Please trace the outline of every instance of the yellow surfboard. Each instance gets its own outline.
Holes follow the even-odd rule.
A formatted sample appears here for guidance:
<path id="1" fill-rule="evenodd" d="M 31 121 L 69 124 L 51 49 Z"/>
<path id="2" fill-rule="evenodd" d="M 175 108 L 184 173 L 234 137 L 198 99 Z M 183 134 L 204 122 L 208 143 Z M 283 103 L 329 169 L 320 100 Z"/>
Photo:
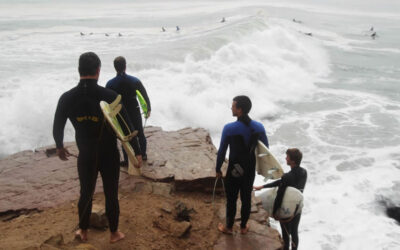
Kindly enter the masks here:
<path id="1" fill-rule="evenodd" d="M 114 130 L 118 139 L 120 140 L 123 147 L 128 156 L 129 163 L 128 173 L 132 175 L 141 175 L 141 169 L 133 167 L 132 165 L 139 165 L 133 149 L 129 142 L 131 139 L 137 135 L 138 131 L 136 130 L 132 132 L 130 131 L 129 127 L 123 118 L 120 113 L 122 106 L 120 103 L 121 99 L 121 95 L 118 95 L 116 99 L 110 104 L 104 101 L 100 101 L 100 106 L 106 120 Z M 123 122 L 129 133 L 130 134 L 126 135 L 125 134 L 117 118 L 118 115 Z"/>

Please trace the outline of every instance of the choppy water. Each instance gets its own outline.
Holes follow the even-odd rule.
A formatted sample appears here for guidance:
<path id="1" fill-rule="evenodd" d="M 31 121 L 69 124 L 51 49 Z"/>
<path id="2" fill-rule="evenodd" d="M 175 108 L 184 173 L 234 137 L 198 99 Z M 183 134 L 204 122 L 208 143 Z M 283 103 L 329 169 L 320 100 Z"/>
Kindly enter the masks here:
<path id="1" fill-rule="evenodd" d="M 55 107 L 59 96 L 78 82 L 77 61 L 80 54 L 86 51 L 95 51 L 102 58 L 102 69 L 99 84 L 104 85 L 115 73 L 111 62 L 115 56 L 124 55 L 128 61 L 128 72 L 138 76 L 146 86 L 152 101 L 152 116 L 148 123 L 169 130 L 190 126 L 208 128 L 217 146 L 223 125 L 233 120 L 230 112 L 231 98 L 239 93 L 249 95 L 253 101 L 252 117 L 263 122 L 267 130 L 272 150 L 283 164 L 286 147 L 299 147 L 304 153 L 303 166 L 309 170 L 309 180 L 305 190 L 306 203 L 300 227 L 300 249 L 400 249 L 400 226 L 386 216 L 379 201 L 384 199 L 400 206 L 400 65 L 399 4 L 388 1 L 318 1 L 314 0 L 286 2 L 278 1 L 193 1 L 121 1 L 113 2 L 99 1 L 82 3 L 78 1 L 11 1 L 1 0 L 0 8 L 0 156 L 53 143 L 51 132 Z M 73 130 L 69 124 L 66 133 L 66 140 L 73 140 Z M 376 39 L 371 39 L 371 25 L 378 34 Z M 181 31 L 175 32 L 175 25 L 180 25 Z M 292 22 L 293 17 L 303 23 Z M 227 19 L 225 23 L 220 22 L 223 16 Z M 160 32 L 163 25 L 167 32 Z"/>

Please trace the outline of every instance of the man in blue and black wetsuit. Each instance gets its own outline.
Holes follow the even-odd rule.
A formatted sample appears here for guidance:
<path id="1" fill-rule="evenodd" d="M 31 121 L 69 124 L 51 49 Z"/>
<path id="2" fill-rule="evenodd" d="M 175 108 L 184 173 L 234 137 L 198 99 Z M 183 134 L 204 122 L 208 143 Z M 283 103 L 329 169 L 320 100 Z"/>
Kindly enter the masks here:
<path id="1" fill-rule="evenodd" d="M 241 211 L 241 233 L 246 234 L 249 229 L 247 222 L 250 216 L 251 204 L 251 195 L 255 174 L 255 156 L 254 151 L 258 141 L 262 141 L 268 148 L 268 141 L 264 127 L 261 123 L 251 120 L 248 114 L 252 106 L 251 101 L 247 96 L 238 96 L 233 99 L 232 108 L 232 115 L 237 117 L 237 121 L 225 125 L 223 131 L 217 158 L 216 169 L 216 173 L 217 177 L 222 177 L 221 167 L 224 161 L 228 145 L 230 150 L 228 168 L 226 174 L 226 196 L 227 200 L 226 207 L 226 226 L 221 223 L 217 226 L 220 231 L 231 235 L 236 213 L 236 204 L 239 191 L 242 204 Z"/>
<path id="2" fill-rule="evenodd" d="M 281 206 L 286 188 L 290 186 L 295 188 L 303 192 L 306 184 L 307 178 L 307 172 L 304 168 L 300 167 L 300 165 L 302 158 L 302 154 L 300 150 L 296 148 L 291 148 L 286 151 L 286 159 L 287 165 L 289 165 L 291 169 L 288 173 L 284 174 L 281 179 L 271 183 L 261 186 L 255 186 L 254 189 L 256 190 L 260 190 L 263 188 L 279 187 L 277 193 L 274 203 L 273 211 L 273 215 L 275 215 L 277 211 Z M 299 238 L 298 235 L 298 228 L 301 216 L 301 212 L 292 218 L 289 222 L 284 222 L 280 221 L 281 230 L 284 241 L 284 249 L 287 250 L 289 249 L 290 242 L 289 233 L 292 238 L 292 250 L 298 249 Z"/>
<path id="3" fill-rule="evenodd" d="M 78 205 L 79 219 L 79 229 L 75 234 L 82 240 L 86 242 L 92 206 L 92 200 L 97 178 L 98 172 L 102 173 L 101 174 L 106 203 L 106 213 L 109 223 L 111 233 L 110 238 L 111 243 L 121 240 L 125 237 L 123 233 L 118 231 L 119 209 L 118 195 L 119 167 L 119 153 L 115 134 L 105 121 L 100 107 L 99 102 L 103 100 L 110 103 L 117 97 L 117 93 L 111 90 L 102 87 L 97 84 L 100 72 L 101 62 L 98 56 L 92 52 L 88 52 L 81 55 L 79 59 L 79 68 L 80 80 L 78 85 L 65 93 L 60 98 L 56 110 L 53 128 L 53 134 L 57 149 L 57 154 L 61 160 L 68 160 L 69 152 L 63 145 L 64 129 L 67 119 L 70 120 L 75 130 L 75 134 L 76 142 L 79 152 L 77 163 L 78 174 L 80 183 L 80 196 Z M 140 167 L 141 162 L 140 149 L 137 138 L 134 138 L 131 143 L 136 153 Z M 125 109 L 122 109 L 123 118 L 128 122 L 133 132 L 133 128 L 126 113 Z"/>
<path id="4" fill-rule="evenodd" d="M 120 56 L 114 59 L 114 67 L 117 72 L 117 76 L 107 82 L 106 88 L 110 88 L 122 96 L 122 102 L 126 109 L 132 122 L 134 127 L 138 130 L 138 136 L 143 158 L 143 160 L 147 160 L 147 142 L 145 137 L 142 123 L 142 119 L 138 102 L 136 98 L 136 90 L 138 90 L 142 95 L 147 103 L 148 113 L 146 119 L 150 117 L 151 109 L 151 105 L 146 90 L 141 82 L 138 78 L 126 74 L 126 61 L 124 57 Z M 126 153 L 123 149 L 124 161 L 121 165 L 127 165 L 128 162 Z"/>

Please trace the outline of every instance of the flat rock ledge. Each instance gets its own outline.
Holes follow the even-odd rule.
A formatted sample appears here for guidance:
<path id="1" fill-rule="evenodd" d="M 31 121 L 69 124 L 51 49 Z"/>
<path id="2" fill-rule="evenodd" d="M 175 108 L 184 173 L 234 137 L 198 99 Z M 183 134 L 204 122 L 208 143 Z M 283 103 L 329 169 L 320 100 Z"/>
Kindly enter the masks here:
<path id="1" fill-rule="evenodd" d="M 201 128 L 186 128 L 176 131 L 164 131 L 159 127 L 146 127 L 145 132 L 147 139 L 147 149 L 148 159 L 142 167 L 142 176 L 130 176 L 121 167 L 120 188 L 128 191 L 152 193 L 168 197 L 175 191 L 181 191 L 212 192 L 215 180 L 215 165 L 217 151 L 208 132 Z M 76 157 L 70 157 L 68 161 L 60 161 L 55 153 L 55 145 L 39 148 L 33 151 L 23 151 L 9 156 L 0 160 L 0 216 L 2 221 L 10 220 L 22 214 L 54 207 L 68 201 L 78 200 L 79 194 L 79 182 L 76 164 Z M 277 231 L 266 226 L 268 215 L 258 210 L 257 206 L 253 204 L 257 211 L 252 211 L 250 225 L 252 229 L 246 237 L 230 236 L 221 235 L 214 249 L 280 249 L 282 245 Z M 65 143 L 70 153 L 78 156 L 78 152 L 75 142 Z M 102 192 L 102 185 L 101 178 L 98 179 L 95 193 Z M 247 248 L 239 247 L 250 243 Z M 183 232 L 189 228 L 185 226 Z M 254 218 L 257 213 L 259 218 Z M 225 163 L 223 169 L 227 168 Z"/>
<path id="2" fill-rule="evenodd" d="M 174 190 L 212 192 L 215 176 L 215 164 L 217 151 L 207 131 L 200 128 L 195 129 L 187 128 L 176 131 L 164 131 L 159 127 L 147 127 L 145 131 L 148 142 L 148 161 L 143 164 L 141 177 L 129 176 L 121 167 L 120 188 L 129 190 L 141 188 L 146 181 L 163 182 L 171 183 Z M 23 151 L 7 157 L 0 160 L 0 213 L 12 210 L 32 210 L 55 206 L 64 202 L 76 199 L 79 194 L 79 184 L 75 157 L 70 157 L 68 161 L 60 161 L 55 153 L 55 145 L 39 148 L 33 151 Z M 74 155 L 79 155 L 75 143 L 65 143 L 65 147 Z M 102 191 L 101 177 L 97 179 L 96 193 Z M 157 192 L 165 193 L 169 191 L 160 190 L 160 185 L 154 184 L 151 188 Z"/>

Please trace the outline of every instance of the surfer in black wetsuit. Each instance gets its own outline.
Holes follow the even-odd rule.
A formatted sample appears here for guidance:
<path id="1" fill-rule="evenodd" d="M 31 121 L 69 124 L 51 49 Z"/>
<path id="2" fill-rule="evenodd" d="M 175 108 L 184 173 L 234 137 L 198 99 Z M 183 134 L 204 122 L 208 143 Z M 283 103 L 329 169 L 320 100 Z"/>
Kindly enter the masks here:
<path id="1" fill-rule="evenodd" d="M 105 121 L 103 114 L 100 108 L 99 102 L 103 100 L 110 103 L 118 96 L 114 91 L 102 87 L 97 84 L 100 71 L 101 62 L 98 56 L 92 52 L 88 52 L 81 55 L 79 59 L 79 67 L 80 81 L 78 85 L 65 93 L 60 97 L 56 110 L 53 128 L 53 134 L 57 149 L 57 154 L 61 160 L 68 160 L 69 152 L 63 145 L 64 129 L 67 119 L 70 120 L 75 130 L 75 134 L 76 142 L 79 152 L 77 161 L 80 184 L 80 197 L 78 205 L 79 217 L 79 229 L 75 234 L 82 240 L 86 242 L 92 205 L 92 200 L 97 178 L 98 172 L 101 174 L 106 203 L 106 214 L 109 221 L 109 225 L 111 233 L 110 242 L 115 242 L 124 238 L 124 234 L 118 231 L 119 209 L 118 195 L 119 167 L 119 153 L 115 134 Z M 136 152 L 140 167 L 141 162 L 140 149 L 137 139 L 135 137 L 131 144 Z M 122 114 L 133 131 L 133 129 L 125 110 L 122 108 Z"/>
<path id="2" fill-rule="evenodd" d="M 113 90 L 122 96 L 122 102 L 125 107 L 132 122 L 134 127 L 138 130 L 138 136 L 142 154 L 143 160 L 147 160 L 147 141 L 145 136 L 143 127 L 142 122 L 142 118 L 139 105 L 136 96 L 137 96 L 136 91 L 137 89 L 141 93 L 147 103 L 148 113 L 146 119 L 150 117 L 151 110 L 151 106 L 150 101 L 145 88 L 139 79 L 133 76 L 126 74 L 126 61 L 124 57 L 120 56 L 114 59 L 114 66 L 117 72 L 117 76 L 112 79 L 108 81 L 106 87 Z M 124 161 L 121 165 L 128 165 L 128 159 L 125 151 L 123 149 Z"/>
<path id="3" fill-rule="evenodd" d="M 221 222 L 218 226 L 218 230 L 231 235 L 236 213 L 236 204 L 239 191 L 242 204 L 241 211 L 241 233 L 246 234 L 249 229 L 247 222 L 250 215 L 251 205 L 251 195 L 255 174 L 255 155 L 254 150 L 259 139 L 268 147 L 268 142 L 265 130 L 262 124 L 251 119 L 248 115 L 252 105 L 250 99 L 246 96 L 238 96 L 233 99 L 232 108 L 232 115 L 238 117 L 237 121 L 225 125 L 222 135 L 217 157 L 216 170 L 216 177 L 222 177 L 221 167 L 225 159 L 225 156 L 228 146 L 230 150 L 228 168 L 226 174 L 226 196 L 227 200 L 226 207 L 226 223 L 224 226 Z"/>
<path id="4" fill-rule="evenodd" d="M 275 187 L 279 186 L 274 204 L 273 210 L 274 218 L 277 211 L 281 206 L 285 192 L 286 188 L 290 186 L 295 188 L 303 192 L 304 190 L 307 179 L 307 172 L 304 168 L 300 167 L 300 165 L 302 158 L 302 154 L 300 150 L 296 148 L 291 148 L 286 151 L 286 163 L 292 168 L 289 172 L 283 175 L 281 179 L 266 185 L 262 186 L 255 186 L 254 189 L 256 190 L 260 190 L 263 188 L 268 188 Z M 280 222 L 281 229 L 284 242 L 284 249 L 288 250 L 290 244 L 289 233 L 292 238 L 292 250 L 298 249 L 299 238 L 298 237 L 298 228 L 301 216 L 301 212 L 295 216 L 288 222 Z"/>

